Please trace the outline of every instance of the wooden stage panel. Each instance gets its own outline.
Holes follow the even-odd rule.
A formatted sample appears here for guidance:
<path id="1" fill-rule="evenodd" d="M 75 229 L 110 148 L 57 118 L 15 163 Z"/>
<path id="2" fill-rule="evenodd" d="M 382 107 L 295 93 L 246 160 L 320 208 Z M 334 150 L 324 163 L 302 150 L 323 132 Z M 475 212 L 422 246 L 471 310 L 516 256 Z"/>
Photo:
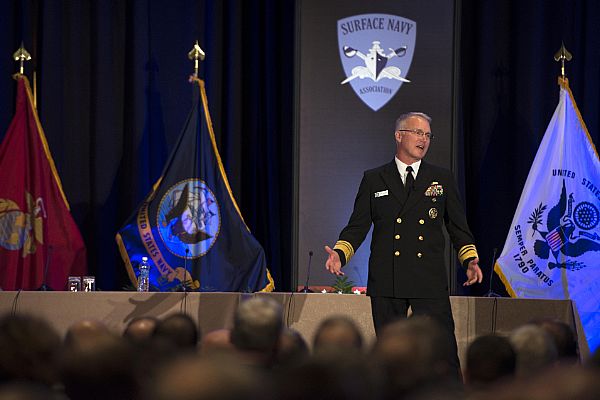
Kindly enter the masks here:
<path id="1" fill-rule="evenodd" d="M 240 301 L 255 296 L 268 296 L 282 305 L 286 325 L 299 331 L 310 345 L 317 327 L 324 318 L 333 315 L 346 315 L 354 319 L 360 328 L 367 343 L 372 343 L 375 337 L 371 316 L 370 299 L 364 295 L 349 295 L 313 293 L 258 293 L 254 294 L 234 293 L 148 293 L 126 292 L 7 292 L 0 292 L 0 314 L 12 313 L 37 315 L 50 321 L 60 334 L 64 334 L 71 324 L 82 319 L 96 319 L 119 332 L 135 317 L 151 315 L 160 318 L 176 312 L 186 312 L 198 323 L 203 333 L 217 329 L 231 327 L 233 313 Z M 535 319 L 554 318 L 565 322 L 571 326 L 580 338 L 580 352 L 583 358 L 587 358 L 589 351 L 573 303 L 568 300 L 545 300 L 468 297 L 450 297 L 456 326 L 456 334 L 460 357 L 462 362 L 467 346 L 479 335 L 492 332 L 508 332 L 516 327 Z"/>

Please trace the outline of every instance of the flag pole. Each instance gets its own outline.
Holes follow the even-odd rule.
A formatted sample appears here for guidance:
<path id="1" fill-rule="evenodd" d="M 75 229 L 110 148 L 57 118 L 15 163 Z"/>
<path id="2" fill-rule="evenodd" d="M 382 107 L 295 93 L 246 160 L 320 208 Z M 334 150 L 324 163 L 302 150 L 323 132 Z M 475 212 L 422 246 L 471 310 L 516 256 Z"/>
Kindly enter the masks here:
<path id="1" fill-rule="evenodd" d="M 198 40 L 196 40 L 195 44 L 191 50 L 188 54 L 189 59 L 194 61 L 194 72 L 193 76 L 194 78 L 198 78 L 199 63 L 199 60 L 204 60 L 205 58 L 205 54 L 203 50 L 199 47 Z"/>
<path id="2" fill-rule="evenodd" d="M 572 54 L 565 48 L 564 43 L 565 42 L 561 42 L 561 46 L 559 50 L 555 53 L 554 58 L 554 60 L 561 63 L 561 74 L 559 79 L 566 80 L 565 69 L 565 61 L 571 61 L 572 57 Z"/>
<path id="3" fill-rule="evenodd" d="M 20 62 L 20 65 L 18 74 L 23 75 L 24 73 L 24 62 L 27 61 L 31 60 L 31 56 L 24 47 L 23 41 L 20 47 L 13 55 L 14 60 Z"/>

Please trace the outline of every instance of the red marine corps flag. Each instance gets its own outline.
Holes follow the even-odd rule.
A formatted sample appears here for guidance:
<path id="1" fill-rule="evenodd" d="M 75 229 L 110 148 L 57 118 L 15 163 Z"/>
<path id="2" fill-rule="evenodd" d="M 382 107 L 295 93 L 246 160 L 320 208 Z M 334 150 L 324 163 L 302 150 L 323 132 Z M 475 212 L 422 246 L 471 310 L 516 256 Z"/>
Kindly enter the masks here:
<path id="1" fill-rule="evenodd" d="M 22 75 L 16 75 L 17 85 L 16 108 L 14 117 L 0 147 L 0 172 L 2 183 L 0 187 L 0 287 L 5 290 L 35 290 L 44 284 L 55 290 L 61 290 L 65 288 L 68 275 L 83 275 L 87 272 L 85 247 L 79 231 L 73 219 L 43 131 L 36 110 L 33 105 L 31 90 L 27 78 Z"/>

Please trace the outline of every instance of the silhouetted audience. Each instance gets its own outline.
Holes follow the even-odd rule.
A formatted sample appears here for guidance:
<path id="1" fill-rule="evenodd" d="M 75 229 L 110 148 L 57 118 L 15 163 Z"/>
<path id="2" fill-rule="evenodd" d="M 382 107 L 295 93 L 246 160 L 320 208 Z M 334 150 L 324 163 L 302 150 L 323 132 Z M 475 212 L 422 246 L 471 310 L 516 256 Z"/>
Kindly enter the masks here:
<path id="1" fill-rule="evenodd" d="M 121 334 L 112 331 L 102 321 L 81 320 L 69 327 L 62 343 L 58 334 L 43 320 L 26 316 L 0 316 L 0 400 L 78 400 L 83 399 L 180 400 L 281 399 L 288 400 L 319 399 L 422 400 L 437 399 L 500 400 L 583 400 L 600 398 L 600 349 L 582 366 L 577 363 L 577 340 L 569 326 L 561 322 L 544 320 L 518 327 L 508 337 L 491 334 L 478 337 L 467 347 L 465 370 L 466 391 L 456 377 L 455 369 L 450 364 L 448 342 L 437 322 L 427 317 L 413 317 L 386 325 L 370 350 L 365 352 L 363 338 L 357 324 L 349 317 L 339 316 L 324 319 L 315 331 L 312 352 L 299 332 L 285 327 L 282 307 L 269 296 L 258 295 L 240 303 L 235 312 L 232 329 L 218 329 L 207 333 L 201 338 L 197 324 L 187 314 L 175 314 L 159 320 L 152 317 L 132 319 Z"/>
<path id="2" fill-rule="evenodd" d="M 465 382 L 473 389 L 484 388 L 491 384 L 514 377 L 516 368 L 516 355 L 514 350 L 508 339 L 504 337 L 492 334 L 479 336 L 468 346 L 466 354 Z"/>
<path id="3" fill-rule="evenodd" d="M 324 348 L 331 347 L 347 349 L 362 349 L 363 341 L 361 331 L 353 320 L 345 316 L 334 316 L 324 319 L 317 328 L 313 341 L 313 351 L 318 352 Z"/>

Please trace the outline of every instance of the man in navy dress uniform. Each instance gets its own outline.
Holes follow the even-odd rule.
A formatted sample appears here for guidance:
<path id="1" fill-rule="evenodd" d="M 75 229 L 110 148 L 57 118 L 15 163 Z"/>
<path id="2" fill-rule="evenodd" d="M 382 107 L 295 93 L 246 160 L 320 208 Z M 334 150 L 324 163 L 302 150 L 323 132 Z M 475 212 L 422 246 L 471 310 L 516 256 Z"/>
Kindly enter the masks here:
<path id="1" fill-rule="evenodd" d="M 444 225 L 466 271 L 467 279 L 465 286 L 482 282 L 482 274 L 473 236 L 469 228 L 453 175 L 449 170 L 432 165 L 422 160 L 426 154 L 433 137 L 430 128 L 431 118 L 424 113 L 410 112 L 397 118 L 395 131 L 396 155 L 392 162 L 365 172 L 356 197 L 353 211 L 348 223 L 341 233 L 333 249 L 325 245 L 328 256 L 326 267 L 332 274 L 343 275 L 342 268 L 352 257 L 373 225 L 367 289 L 367 294 L 371 299 L 372 314 L 376 332 L 380 333 L 382 327 L 387 323 L 406 316 L 410 305 L 413 315 L 429 315 L 444 327 L 451 347 L 451 365 L 458 369 L 459 365 L 452 313 L 450 304 L 444 257 L 445 242 L 443 231 Z"/>

